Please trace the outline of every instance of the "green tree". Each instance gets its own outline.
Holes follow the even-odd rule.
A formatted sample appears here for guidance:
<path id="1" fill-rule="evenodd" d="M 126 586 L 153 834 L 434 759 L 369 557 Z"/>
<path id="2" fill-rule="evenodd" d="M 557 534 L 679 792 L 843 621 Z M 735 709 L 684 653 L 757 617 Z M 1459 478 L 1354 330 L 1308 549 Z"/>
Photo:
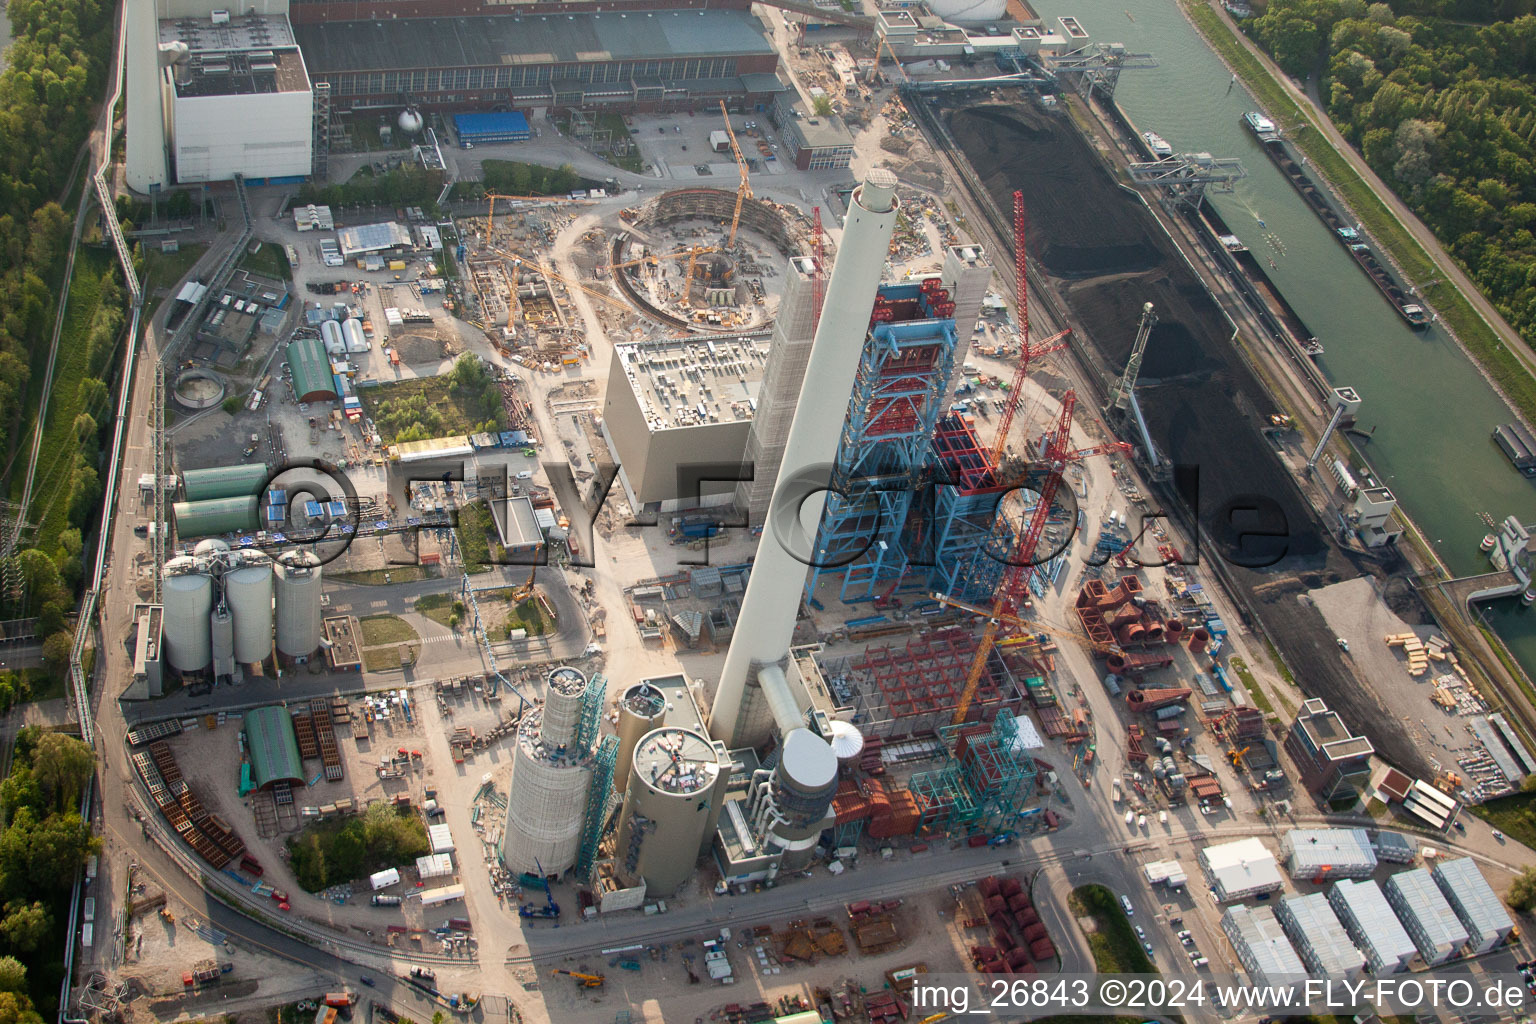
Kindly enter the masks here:
<path id="1" fill-rule="evenodd" d="M 20 808 L 28 808 L 35 812 L 44 809 L 45 801 L 42 789 L 28 765 L 16 765 L 10 775 L 0 782 L 0 826 L 8 826 Z"/>
<path id="2" fill-rule="evenodd" d="M 0 992 L 11 993 L 23 993 L 26 989 L 26 968 L 19 960 L 11 956 L 0 957 Z"/>
<path id="3" fill-rule="evenodd" d="M 67 672 L 73 648 L 73 638 L 69 632 L 61 631 L 48 636 L 44 642 L 42 651 L 45 662 L 50 672 L 55 678 L 62 679 Z"/>
<path id="4" fill-rule="evenodd" d="M 29 998 L 25 994 L 9 992 L 0 992 L 0 1024 L 43 1024 L 43 1018 L 35 1010 Z"/>
<path id="5" fill-rule="evenodd" d="M 831 97 L 823 93 L 814 97 L 812 106 L 815 114 L 820 117 L 827 117 L 833 115 L 833 103 Z"/>
<path id="6" fill-rule="evenodd" d="M 22 550 L 17 556 L 19 565 L 28 596 L 30 610 L 34 613 L 46 603 L 66 597 L 57 565 L 46 553 L 34 548 Z"/>
<path id="7" fill-rule="evenodd" d="M 97 471 L 91 466 L 80 464 L 76 468 L 72 479 L 68 502 L 68 519 L 72 526 L 82 529 L 95 510 L 101 498 L 102 488 Z"/>
<path id="8" fill-rule="evenodd" d="M 62 733 L 48 732 L 41 737 L 32 753 L 33 771 L 48 800 L 59 810 L 77 805 L 82 792 L 94 769 L 94 753 L 83 741 Z"/>
<path id="9" fill-rule="evenodd" d="M 0 935 L 3 935 L 10 948 L 23 953 L 33 953 L 47 939 L 52 923 L 51 915 L 42 902 L 35 901 L 29 904 L 22 902 L 8 902 L 4 909 L 4 916 L 0 918 Z"/>
<path id="10" fill-rule="evenodd" d="M 1527 867 L 1516 878 L 1512 884 L 1506 897 L 1506 902 L 1512 907 L 1520 911 L 1529 911 L 1536 902 L 1536 867 Z"/>

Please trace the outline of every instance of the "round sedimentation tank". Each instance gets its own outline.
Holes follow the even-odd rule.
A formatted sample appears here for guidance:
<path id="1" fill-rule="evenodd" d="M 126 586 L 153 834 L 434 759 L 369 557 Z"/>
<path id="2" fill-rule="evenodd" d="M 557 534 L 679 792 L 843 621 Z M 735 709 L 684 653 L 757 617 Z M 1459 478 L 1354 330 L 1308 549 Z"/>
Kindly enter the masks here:
<path id="1" fill-rule="evenodd" d="M 291 552 L 283 556 L 275 567 L 276 629 L 276 647 L 280 654 L 292 659 L 306 659 L 319 648 L 321 636 L 321 566 L 318 558 L 310 552 Z"/>
<path id="2" fill-rule="evenodd" d="M 271 654 L 272 646 L 274 581 L 271 563 L 261 563 L 242 567 L 226 574 L 224 578 L 226 599 L 234 616 L 234 657 L 240 664 L 252 664 L 264 661 Z"/>
<path id="3" fill-rule="evenodd" d="M 213 605 L 214 586 L 212 577 L 201 573 L 186 573 L 167 577 L 162 583 L 163 617 L 163 634 L 166 658 L 174 670 L 184 673 L 198 672 L 206 668 L 211 660 L 210 616 Z"/>
<path id="4" fill-rule="evenodd" d="M 554 875 L 569 870 L 576 862 L 592 774 L 591 757 L 568 746 L 558 747 L 542 738 L 548 706 L 525 713 L 518 727 L 501 853 L 503 864 L 511 871 Z"/>
<path id="5" fill-rule="evenodd" d="M 587 686 L 586 676 L 575 668 L 564 666 L 552 670 L 548 676 L 548 691 L 543 711 L 543 723 L 540 736 L 543 742 L 553 748 L 568 747 L 575 743 L 580 722 L 583 696 Z"/>
<path id="6" fill-rule="evenodd" d="M 627 787 L 634 749 L 643 736 L 662 725 L 666 714 L 666 701 L 661 691 L 649 683 L 637 683 L 626 689 L 620 698 L 617 731 L 619 743 L 613 776 L 614 791 L 622 794 Z"/>
<path id="7" fill-rule="evenodd" d="M 210 614 L 210 643 L 213 672 L 216 678 L 233 674 L 235 666 L 234 647 L 234 620 L 227 603 L 219 603 Z"/>
<path id="8" fill-rule="evenodd" d="M 815 851 L 838 785 L 838 760 L 832 745 L 808 729 L 794 729 L 785 737 L 780 759 L 774 776 L 774 804 L 782 818 L 772 829 L 774 841 L 785 850 L 779 869 L 786 872 L 800 870 L 808 864 Z"/>
<path id="9" fill-rule="evenodd" d="M 707 738 L 691 730 L 671 727 L 652 730 L 634 747 L 627 791 L 615 845 L 615 869 L 621 878 L 631 883 L 643 879 L 647 885 L 647 896 L 670 896 L 693 875 L 712 815 L 709 810 L 723 769 L 714 747 Z"/>

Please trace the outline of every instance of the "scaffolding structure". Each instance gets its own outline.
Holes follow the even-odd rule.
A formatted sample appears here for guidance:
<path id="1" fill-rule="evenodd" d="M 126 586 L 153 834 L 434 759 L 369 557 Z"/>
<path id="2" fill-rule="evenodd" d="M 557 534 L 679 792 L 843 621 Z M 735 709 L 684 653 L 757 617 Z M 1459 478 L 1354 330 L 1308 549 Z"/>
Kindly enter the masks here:
<path id="1" fill-rule="evenodd" d="M 945 763 L 935 770 L 912 775 L 908 785 L 919 806 L 918 834 L 925 836 L 996 830 L 1009 827 L 1034 791 L 1037 772 L 1036 764 L 1022 748 L 1015 715 L 1005 708 L 996 714 L 990 726 L 979 724 L 941 727 L 938 731 L 945 750 Z"/>
<path id="2" fill-rule="evenodd" d="M 589 678 L 582 697 L 582 703 L 575 743 L 576 749 L 583 752 L 593 750 L 597 745 L 601 717 L 606 698 L 607 680 L 602 673 L 594 673 Z"/>
<path id="3" fill-rule="evenodd" d="M 925 563 L 930 565 L 928 589 L 973 603 L 987 600 L 1000 586 L 1015 533 L 998 509 L 1010 486 L 1000 481 L 991 451 L 980 443 L 971 418 L 950 412 L 940 422 L 932 443 L 937 482 L 927 493 L 932 503 L 931 513 L 910 527 L 912 549 L 922 551 Z"/>
<path id="4" fill-rule="evenodd" d="M 576 876 L 589 882 L 593 880 L 599 848 L 607 820 L 618 797 L 613 793 L 612 781 L 620 740 L 615 736 L 606 736 L 599 744 L 594 757 L 592 781 L 588 791 L 582 829 L 582 836 L 575 868 Z M 584 706 L 582 728 L 586 729 L 586 710 Z"/>
<path id="5" fill-rule="evenodd" d="M 903 578 L 910 567 L 903 540 L 914 497 L 932 466 L 931 440 L 945 406 L 946 388 L 957 345 L 953 303 L 937 278 L 917 284 L 885 285 L 878 291 L 840 443 L 816 545 L 816 559 L 807 585 L 813 593 L 824 573 L 842 574 L 841 600 L 854 601 L 875 597 L 880 583 Z"/>
<path id="6" fill-rule="evenodd" d="M 946 627 L 908 640 L 903 646 L 871 646 L 835 671 L 840 685 L 855 688 L 861 723 L 894 736 L 932 734 L 942 723 L 947 723 L 958 705 L 959 690 L 978 645 L 978 639 L 964 628 Z M 1014 675 L 1000 651 L 993 650 L 972 707 L 978 716 L 1000 708 L 1016 707 L 1021 697 Z"/>

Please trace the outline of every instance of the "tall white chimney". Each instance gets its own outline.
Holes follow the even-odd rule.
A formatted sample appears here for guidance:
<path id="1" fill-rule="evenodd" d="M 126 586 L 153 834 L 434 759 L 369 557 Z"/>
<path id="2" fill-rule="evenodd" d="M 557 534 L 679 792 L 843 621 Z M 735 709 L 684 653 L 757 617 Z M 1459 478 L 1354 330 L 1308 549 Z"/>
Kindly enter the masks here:
<path id="1" fill-rule="evenodd" d="M 897 213 L 896 176 L 885 168 L 874 168 L 852 195 L 839 250 L 826 290 L 821 314 L 764 528 L 710 716 L 711 735 L 731 746 L 760 745 L 776 729 L 781 737 L 804 724 L 782 675 L 830 478 Z"/>
<path id="2" fill-rule="evenodd" d="M 149 194 L 151 186 L 169 188 L 169 178 L 162 90 L 162 65 L 159 47 L 156 0 L 127 0 L 125 15 L 125 43 L 123 57 L 126 63 L 126 144 L 125 179 L 129 188 L 140 194 Z"/>

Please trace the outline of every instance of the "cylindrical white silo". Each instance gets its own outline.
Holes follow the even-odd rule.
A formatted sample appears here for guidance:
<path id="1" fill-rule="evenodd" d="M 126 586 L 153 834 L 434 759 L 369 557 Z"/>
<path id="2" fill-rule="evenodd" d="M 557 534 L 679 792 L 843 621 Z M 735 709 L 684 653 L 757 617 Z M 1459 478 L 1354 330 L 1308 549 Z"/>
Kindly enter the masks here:
<path id="1" fill-rule="evenodd" d="M 206 538 L 197 542 L 193 549 L 193 557 L 199 557 L 220 555 L 230 550 L 229 544 L 224 540 L 217 538 Z"/>
<path id="2" fill-rule="evenodd" d="M 563 754 L 541 737 L 546 707 L 525 713 L 518 728 L 501 854 L 504 865 L 512 872 L 531 872 L 552 875 L 563 873 L 575 865 L 592 775 L 591 756 L 581 756 L 567 745 Z"/>
<path id="3" fill-rule="evenodd" d="M 625 799 L 616 836 L 614 870 L 628 884 L 644 879 L 648 896 L 670 897 L 694 872 L 697 861 L 717 812 L 716 797 L 724 768 L 712 743 L 703 734 L 670 726 L 652 731 L 637 745 L 633 753 Z"/>
<path id="4" fill-rule="evenodd" d="M 613 790 L 622 795 L 627 787 L 634 749 L 643 736 L 664 724 L 666 712 L 666 702 L 663 693 L 649 683 L 637 683 L 625 690 L 619 701 L 619 716 L 616 730 L 619 743 L 613 775 Z"/>
<path id="5" fill-rule="evenodd" d="M 273 597 L 274 591 L 272 566 L 265 562 L 242 567 L 226 574 L 224 578 L 226 599 L 234 615 L 234 654 L 236 661 L 242 664 L 252 664 L 264 661 L 272 652 L 273 610 Z"/>
<path id="6" fill-rule="evenodd" d="M 200 573 L 187 573 L 165 577 L 162 585 L 163 617 L 163 636 L 166 658 L 174 670 L 185 673 L 197 672 L 207 668 L 211 660 L 210 615 L 212 610 L 214 586 L 211 576 Z"/>
<path id="7" fill-rule="evenodd" d="M 284 554 L 275 567 L 276 629 L 276 647 L 280 654 L 293 659 L 307 658 L 319 648 L 321 636 L 321 564 L 313 553 L 301 551 Z"/>
<path id="8" fill-rule="evenodd" d="M 756 716 L 747 723 L 741 713 L 749 677 L 763 686 L 769 705 L 788 692 L 778 665 L 789 650 L 808 566 L 814 563 L 814 543 L 848 405 L 899 208 L 896 176 L 886 168 L 873 168 L 849 201 L 843 237 L 826 289 L 824 302 L 769 510 L 737 621 L 752 624 L 734 632 L 710 715 L 710 734 L 732 746 L 761 744 L 773 723 Z M 775 712 L 781 730 L 796 716 Z"/>
<path id="9" fill-rule="evenodd" d="M 234 638 L 234 625 L 233 616 L 227 603 L 220 602 L 210 614 L 211 654 L 214 678 L 232 676 L 235 671 Z"/>
<path id="10" fill-rule="evenodd" d="M 360 320 L 356 318 L 348 318 L 342 326 L 345 343 L 346 351 L 350 353 L 363 353 L 369 351 L 369 346 Z"/>
<path id="11" fill-rule="evenodd" d="M 544 708 L 540 737 L 546 746 L 553 748 L 570 748 L 576 740 L 582 709 L 582 700 L 588 681 L 583 673 L 569 666 L 562 666 L 550 672 L 548 678 L 548 691 Z"/>
<path id="12" fill-rule="evenodd" d="M 346 344 L 344 340 L 340 323 L 330 319 L 321 322 L 321 330 L 323 346 L 326 352 L 331 355 L 340 355 L 346 351 Z"/>

